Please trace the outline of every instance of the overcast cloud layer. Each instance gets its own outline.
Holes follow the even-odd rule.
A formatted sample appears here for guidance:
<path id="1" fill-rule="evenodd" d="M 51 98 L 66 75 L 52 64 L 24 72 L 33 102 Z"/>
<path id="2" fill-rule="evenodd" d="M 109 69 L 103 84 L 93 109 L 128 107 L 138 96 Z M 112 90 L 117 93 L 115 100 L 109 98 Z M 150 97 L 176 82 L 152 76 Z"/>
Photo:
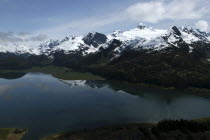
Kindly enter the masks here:
<path id="1" fill-rule="evenodd" d="M 10 32 L 0 32 L 0 42 L 20 42 L 31 41 L 35 42 L 40 41 L 44 41 L 47 37 L 47 36 L 43 34 L 33 35 L 29 33 L 25 32 L 16 33 Z"/>
<path id="2" fill-rule="evenodd" d="M 208 31 L 208 22 L 203 20 L 201 20 L 196 23 L 196 28 L 201 30 L 202 31 Z"/>

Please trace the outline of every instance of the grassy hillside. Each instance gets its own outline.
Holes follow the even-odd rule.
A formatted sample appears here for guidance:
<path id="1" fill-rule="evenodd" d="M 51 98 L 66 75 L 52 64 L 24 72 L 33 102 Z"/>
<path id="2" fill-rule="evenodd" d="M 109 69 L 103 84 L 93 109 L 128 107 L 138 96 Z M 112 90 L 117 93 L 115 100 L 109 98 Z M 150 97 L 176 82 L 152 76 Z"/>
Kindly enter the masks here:
<path id="1" fill-rule="evenodd" d="M 18 129 L 4 128 L 0 128 L 0 140 L 21 140 L 22 137 L 26 134 L 27 130 L 23 129 Z"/>

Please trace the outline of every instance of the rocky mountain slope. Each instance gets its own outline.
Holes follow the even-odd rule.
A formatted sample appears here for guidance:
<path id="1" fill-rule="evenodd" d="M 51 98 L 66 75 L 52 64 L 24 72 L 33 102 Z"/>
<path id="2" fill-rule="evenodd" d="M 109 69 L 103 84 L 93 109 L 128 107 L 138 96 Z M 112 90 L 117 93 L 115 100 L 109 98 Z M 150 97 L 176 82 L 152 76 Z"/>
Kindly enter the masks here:
<path id="1" fill-rule="evenodd" d="M 120 55 L 124 50 L 137 50 L 142 49 L 154 51 L 159 50 L 165 49 L 171 45 L 179 47 L 178 43 L 182 42 L 188 44 L 192 53 L 193 49 L 193 44 L 197 42 L 210 43 L 210 37 L 209 33 L 200 31 L 201 30 L 196 29 L 183 27 L 179 28 L 175 26 L 167 30 L 154 29 L 145 25 L 140 23 L 137 27 L 128 31 L 116 31 L 108 35 L 105 35 L 97 32 L 93 33 L 89 33 L 86 35 L 78 37 L 70 36 L 65 37 L 64 39 L 60 40 L 53 39 L 36 46 L 38 47 L 31 48 L 30 43 L 20 42 L 22 43 L 0 43 L 0 52 L 3 53 L 26 54 L 32 54 L 39 55 L 43 54 L 48 55 L 52 55 L 56 52 L 62 51 L 66 54 L 74 53 L 76 52 L 80 52 L 84 55 L 97 52 L 102 48 L 107 48 L 112 41 L 115 40 L 122 42 L 121 46 L 115 48 L 116 57 Z"/>
<path id="2" fill-rule="evenodd" d="M 128 31 L 116 31 L 108 35 L 105 35 L 97 32 L 78 37 L 68 36 L 61 40 L 50 40 L 34 48 L 27 47 L 26 45 L 14 45 L 4 46 L 4 44 L 0 45 L 1 59 L 0 64 L 0 68 L 23 68 L 35 66 L 43 66 L 48 64 L 52 64 L 63 67 L 68 67 L 77 70 L 91 72 L 112 79 L 124 80 L 132 82 L 151 84 L 166 86 L 185 87 L 190 86 L 206 88 L 210 88 L 210 38 L 209 33 L 201 31 L 197 29 L 182 27 L 179 28 L 174 26 L 167 30 L 154 29 L 141 23 L 135 28 Z M 10 58 L 7 57 L 9 53 Z M 17 58 L 18 56 L 22 58 Z"/>

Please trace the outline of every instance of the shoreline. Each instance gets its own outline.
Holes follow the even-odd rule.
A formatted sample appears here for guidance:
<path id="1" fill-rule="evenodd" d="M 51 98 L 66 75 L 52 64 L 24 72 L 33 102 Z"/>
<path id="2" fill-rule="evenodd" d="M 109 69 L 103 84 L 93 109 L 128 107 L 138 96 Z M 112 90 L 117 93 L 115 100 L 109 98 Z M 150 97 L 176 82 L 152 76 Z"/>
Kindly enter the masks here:
<path id="1" fill-rule="evenodd" d="M 84 129 L 79 131 L 67 132 L 63 132 L 59 133 L 49 136 L 47 136 L 39 140 L 64 140 L 62 139 L 81 140 L 108 140 L 106 139 L 113 140 L 129 140 L 135 138 L 137 138 L 133 140 L 137 140 L 142 139 L 148 140 L 148 138 L 153 138 L 149 140 L 156 140 L 154 139 L 158 136 L 162 137 L 162 140 L 167 140 L 167 139 L 172 137 L 176 138 L 177 134 L 178 135 L 184 139 L 186 135 L 193 136 L 201 137 L 202 138 L 207 135 L 208 138 L 210 138 L 210 117 L 208 118 L 204 118 L 192 120 L 191 121 L 185 120 L 169 120 L 161 121 L 157 123 L 131 123 L 115 125 L 107 126 L 102 127 L 93 129 Z M 208 129 L 204 130 L 200 128 L 204 125 L 208 125 Z M 190 129 L 192 128 L 194 124 L 197 128 L 198 127 L 196 132 Z M 181 126 L 174 126 L 175 123 L 175 125 L 177 124 Z M 182 130 L 182 127 L 186 127 L 185 126 L 187 127 Z M 185 125 L 189 123 L 189 126 Z M 178 128 L 173 128 L 173 127 L 177 127 Z M 160 130 L 158 129 L 163 129 L 164 130 Z"/>
<path id="2" fill-rule="evenodd" d="M 55 77 L 60 79 L 67 80 L 103 80 L 114 81 L 128 84 L 132 84 L 146 88 L 155 88 L 159 89 L 172 91 L 176 90 L 180 90 L 188 92 L 192 92 L 192 93 L 197 95 L 201 94 L 203 96 L 210 97 L 210 89 L 206 88 L 196 87 L 189 87 L 191 86 L 184 88 L 177 88 L 173 86 L 168 87 L 164 86 L 157 85 L 153 84 L 140 83 L 136 83 L 122 80 L 111 79 L 107 79 L 104 77 L 99 76 L 101 75 L 96 75 L 89 72 L 84 72 L 74 71 L 71 69 L 63 67 L 59 67 L 52 65 L 48 65 L 50 66 L 38 67 L 34 67 L 30 69 L 14 70 L 0 70 L 0 74 L 13 73 L 19 73 L 38 72 L 48 74 L 50 74 Z"/>
<path id="3" fill-rule="evenodd" d="M 21 140 L 28 131 L 27 129 L 23 129 L 11 128 L 0 128 L 0 140 Z"/>

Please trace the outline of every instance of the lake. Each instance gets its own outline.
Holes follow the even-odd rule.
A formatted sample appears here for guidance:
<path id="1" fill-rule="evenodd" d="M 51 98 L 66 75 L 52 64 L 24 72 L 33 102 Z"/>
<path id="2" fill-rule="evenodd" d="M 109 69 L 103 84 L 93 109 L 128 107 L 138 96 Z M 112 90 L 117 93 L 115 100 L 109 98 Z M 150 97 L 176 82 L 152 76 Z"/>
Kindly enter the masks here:
<path id="1" fill-rule="evenodd" d="M 9 76 L 10 79 L 0 78 L 0 128 L 26 128 L 30 130 L 23 140 L 36 140 L 44 136 L 64 131 L 72 131 L 89 128 L 126 123 L 133 123 L 137 122 L 142 123 L 153 122 L 157 122 L 164 119 L 177 119 L 181 118 L 186 119 L 194 119 L 206 117 L 210 117 L 210 99 L 197 96 L 181 91 L 170 91 L 158 89 L 147 88 L 143 88 L 136 85 L 123 83 L 115 81 L 107 81 L 67 80 L 58 79 L 50 75 L 37 73 L 30 73 L 26 74 L 16 74 L 16 76 Z"/>

